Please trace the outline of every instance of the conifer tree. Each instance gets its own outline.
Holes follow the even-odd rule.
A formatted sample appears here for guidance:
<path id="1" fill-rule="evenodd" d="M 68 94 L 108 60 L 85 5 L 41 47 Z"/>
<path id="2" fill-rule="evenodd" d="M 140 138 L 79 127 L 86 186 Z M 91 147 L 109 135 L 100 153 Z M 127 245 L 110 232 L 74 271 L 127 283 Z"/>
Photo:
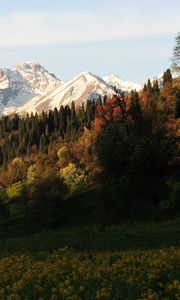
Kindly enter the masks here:
<path id="1" fill-rule="evenodd" d="M 150 79 L 148 79 L 147 86 L 147 92 L 150 97 L 152 92 L 152 87 Z"/>
<path id="2" fill-rule="evenodd" d="M 142 115 L 142 110 L 140 102 L 139 95 L 136 91 L 132 91 L 131 94 L 131 98 L 130 96 L 131 101 L 129 111 L 128 110 L 129 115 L 133 117 L 133 118 L 137 120 L 137 119 L 141 119 Z"/>
<path id="3" fill-rule="evenodd" d="M 61 106 L 59 112 L 59 132 L 62 137 L 64 137 L 64 136 L 66 129 L 66 122 L 67 122 L 64 108 L 65 107 Z"/>
<path id="4" fill-rule="evenodd" d="M 168 69 L 164 72 L 163 77 L 163 86 L 167 85 L 172 86 L 172 75 L 170 69 Z"/>
<path id="5" fill-rule="evenodd" d="M 26 153 L 29 157 L 30 153 L 30 142 L 28 142 L 27 146 L 27 150 Z"/>
<path id="6" fill-rule="evenodd" d="M 39 148 L 40 152 L 45 154 L 46 152 L 47 154 L 47 151 L 46 138 L 44 134 L 42 134 L 40 140 L 39 144 Z"/>
<path id="7" fill-rule="evenodd" d="M 55 106 L 54 112 L 53 110 L 54 120 L 53 124 L 54 122 L 54 129 L 56 129 L 57 130 L 59 126 L 59 116 L 57 108 Z"/>
<path id="8" fill-rule="evenodd" d="M 160 88 L 159 90 L 159 85 L 157 80 L 156 79 L 153 83 L 153 94 L 157 96 L 158 94 L 159 96 Z"/>

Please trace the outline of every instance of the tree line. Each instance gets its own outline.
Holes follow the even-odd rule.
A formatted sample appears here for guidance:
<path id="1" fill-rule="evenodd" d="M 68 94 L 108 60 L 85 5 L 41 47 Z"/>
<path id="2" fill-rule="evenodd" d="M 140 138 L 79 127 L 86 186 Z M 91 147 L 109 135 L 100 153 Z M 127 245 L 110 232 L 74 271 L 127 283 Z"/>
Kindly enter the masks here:
<path id="1" fill-rule="evenodd" d="M 96 107 L 99 102 L 87 100 L 87 103 L 76 109 L 73 101 L 71 106 L 66 105 L 65 107 L 61 106 L 59 110 L 56 108 L 47 112 L 43 112 L 40 114 L 28 114 L 24 117 L 20 116 L 16 114 L 12 116 L 3 116 L 0 120 L 0 164 L 6 166 L 9 161 L 16 157 L 20 157 L 32 154 L 37 154 L 38 152 L 48 154 L 48 146 L 55 140 L 59 140 L 69 142 L 77 139 L 83 131 L 84 127 L 90 128 L 95 115 Z"/>

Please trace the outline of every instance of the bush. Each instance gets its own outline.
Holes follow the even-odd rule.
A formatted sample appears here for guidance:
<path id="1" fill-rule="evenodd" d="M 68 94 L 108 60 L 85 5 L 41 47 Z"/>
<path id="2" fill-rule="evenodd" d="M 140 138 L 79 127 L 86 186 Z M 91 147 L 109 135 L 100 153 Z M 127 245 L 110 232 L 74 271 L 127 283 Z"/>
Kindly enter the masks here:
<path id="1" fill-rule="evenodd" d="M 29 217 L 39 223 L 44 227 L 50 228 L 56 226 L 60 221 L 60 215 L 62 208 L 64 202 L 66 189 L 64 183 L 60 178 L 55 176 L 46 177 L 24 187 L 23 193 L 21 196 L 21 200 L 24 206 Z"/>
<path id="2" fill-rule="evenodd" d="M 167 213 L 169 211 L 171 213 L 176 214 L 180 213 L 180 181 L 170 181 L 169 184 L 169 190 L 170 190 L 168 199 L 166 199 L 160 203 L 160 211 L 163 212 Z"/>
<path id="3" fill-rule="evenodd" d="M 10 218 L 9 217 L 8 201 L 8 197 L 6 192 L 5 189 L 1 188 L 0 189 L 0 217 Z"/>
<path id="4" fill-rule="evenodd" d="M 68 145 L 64 144 L 66 145 L 61 146 L 61 147 L 58 151 L 57 155 L 59 160 L 59 163 L 60 167 L 64 167 L 67 166 L 67 165 L 71 159 L 69 151 Z"/>
<path id="5" fill-rule="evenodd" d="M 84 170 L 76 166 L 75 164 L 71 163 L 65 168 L 64 168 L 60 171 L 60 175 L 63 179 L 68 188 L 68 189 L 70 193 L 71 194 L 85 190 L 88 186 L 88 180 L 87 175 L 86 175 Z"/>
<path id="6" fill-rule="evenodd" d="M 29 214 L 30 212 L 32 218 L 43 226 L 43 227 L 52 228 L 57 225 L 58 225 L 60 221 L 60 217 L 63 204 L 64 198 L 61 192 L 57 190 L 50 190 L 49 192 L 45 191 L 40 195 L 29 201 Z"/>
<path id="7" fill-rule="evenodd" d="M 66 247 L 51 252 L 44 251 L 36 254 L 36 256 L 30 253 L 17 254 L 4 257 L 0 260 L 0 265 L 1 299 L 25 299 L 29 300 L 36 299 L 55 299 L 78 300 L 83 299 L 90 300 L 128 300 L 132 299 L 147 300 L 166 299 L 175 300 L 180 298 L 180 269 L 179 265 L 180 259 L 180 254 L 179 247 L 175 248 L 144 251 L 113 251 L 111 252 L 106 249 L 106 251 L 94 252 L 89 251 L 85 252 L 71 250 Z"/>
<path id="8" fill-rule="evenodd" d="M 102 196 L 103 206 L 104 218 L 104 222 L 108 224 L 113 224 L 121 222 L 125 222 L 130 219 L 136 221 L 140 219 L 141 221 L 153 216 L 155 214 L 156 210 L 153 204 L 149 201 L 144 200 L 142 197 L 138 197 L 134 190 L 128 179 L 129 185 L 117 185 L 103 186 Z"/>
<path id="9" fill-rule="evenodd" d="M 35 164 L 31 165 L 30 165 L 27 171 L 27 180 L 28 184 L 31 184 L 35 182 L 38 178 L 38 174 L 37 169 Z"/>

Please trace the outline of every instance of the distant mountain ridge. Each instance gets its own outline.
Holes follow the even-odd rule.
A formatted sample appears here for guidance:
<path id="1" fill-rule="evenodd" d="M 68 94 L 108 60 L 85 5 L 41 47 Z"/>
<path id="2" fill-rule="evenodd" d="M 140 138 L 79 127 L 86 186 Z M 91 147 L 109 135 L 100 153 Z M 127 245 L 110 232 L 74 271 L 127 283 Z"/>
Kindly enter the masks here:
<path id="1" fill-rule="evenodd" d="M 116 87 L 117 89 L 129 92 L 131 92 L 131 90 L 141 91 L 140 90 L 142 89 L 143 85 L 138 83 L 133 83 L 126 81 L 125 80 L 118 77 L 117 75 L 111 74 L 111 75 L 103 77 L 104 80 L 112 86 Z"/>
<path id="2" fill-rule="evenodd" d="M 118 90 L 130 92 L 133 89 L 140 91 L 144 85 L 126 81 L 113 74 L 102 78 L 88 71 L 83 72 L 79 74 L 72 79 L 64 83 L 53 74 L 49 73 L 45 68 L 35 61 L 28 61 L 17 65 L 10 69 L 6 69 L 4 68 L 0 69 L 0 114 L 8 114 L 17 113 L 21 114 L 25 112 L 31 113 L 32 112 L 36 112 L 40 113 L 44 110 L 47 111 L 56 107 L 58 108 L 62 105 L 70 105 L 73 100 L 76 105 L 80 105 L 88 99 L 96 99 L 100 96 L 106 95 L 111 96 Z"/>
<path id="3" fill-rule="evenodd" d="M 47 92 L 52 90 L 58 87 L 63 84 L 60 80 L 55 77 L 55 75 L 51 74 L 43 67 L 39 64 L 33 61 L 29 61 L 15 66 L 11 69 L 6 69 L 4 68 L 0 69 L 0 114 L 6 112 L 6 108 L 12 107 L 12 111 L 15 111 L 17 107 L 21 107 L 25 103 L 29 102 L 33 98 L 47 93 Z"/>

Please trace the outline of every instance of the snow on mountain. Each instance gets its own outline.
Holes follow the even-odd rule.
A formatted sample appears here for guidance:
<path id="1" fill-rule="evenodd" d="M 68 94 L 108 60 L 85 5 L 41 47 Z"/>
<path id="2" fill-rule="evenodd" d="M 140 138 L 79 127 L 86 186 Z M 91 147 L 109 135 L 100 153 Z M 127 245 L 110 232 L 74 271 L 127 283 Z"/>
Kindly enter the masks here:
<path id="1" fill-rule="evenodd" d="M 124 80 L 115 75 L 111 74 L 111 75 L 103 77 L 104 80 L 112 86 L 119 90 L 130 92 L 133 90 L 140 91 L 142 88 L 142 84 L 136 83 L 132 83 Z"/>
<path id="2" fill-rule="evenodd" d="M 28 82 L 27 83 L 19 72 L 6 69 L 0 69 L 0 105 L 2 108 L 7 106 L 10 105 L 21 105 L 23 102 L 28 100 L 32 98 L 35 94 L 32 89 Z"/>
<path id="3" fill-rule="evenodd" d="M 0 69 L 0 112 L 3 113 L 11 107 L 11 111 L 13 111 L 18 107 L 23 105 L 36 96 L 39 96 L 45 94 L 50 91 L 51 91 L 61 85 L 63 83 L 58 79 L 54 75 L 49 73 L 40 65 L 34 61 L 30 61 L 22 64 L 17 65 L 11 69 L 7 69 L 3 68 Z"/>
<path id="4" fill-rule="evenodd" d="M 16 72 L 16 71 L 29 83 L 33 90 L 36 94 L 43 94 L 61 85 L 62 83 L 54 74 L 50 74 L 45 68 L 38 63 L 33 61 L 27 61 L 27 62 L 14 66 L 12 70 Z"/>
<path id="5" fill-rule="evenodd" d="M 38 112 L 47 111 L 56 107 L 58 108 L 62 105 L 70 105 L 74 100 L 76 106 L 80 105 L 88 99 L 96 99 L 100 96 L 105 96 L 103 95 L 111 96 L 120 90 L 129 92 L 132 90 L 141 91 L 143 84 L 129 82 L 124 80 L 113 74 L 102 78 L 90 72 L 86 71 L 79 74 L 71 80 L 64 83 L 49 72 L 37 62 L 31 61 L 26 62 L 15 66 L 11 69 L 6 69 L 4 68 L 0 69 L 0 114 L 6 114 L 17 113 L 22 114 L 26 112 Z M 152 82 L 157 79 L 161 87 L 162 79 L 162 74 L 159 75 L 151 80 Z"/>
<path id="6" fill-rule="evenodd" d="M 43 96 L 39 97 L 35 97 L 33 98 L 22 106 L 17 108 L 16 111 L 17 113 L 21 113 L 25 111 L 28 112 L 42 112 L 42 110 L 48 110 L 57 107 L 59 108 L 62 105 L 70 105 L 73 100 L 77 106 L 88 100 L 86 99 L 96 99 L 100 96 L 107 95 L 112 96 L 115 92 L 113 87 L 101 78 L 87 71 L 77 75 L 74 79 L 70 80 L 63 85 L 62 85 Z"/>
<path id="7" fill-rule="evenodd" d="M 159 75 L 154 77 L 150 79 L 151 83 L 152 83 L 157 80 L 160 88 L 164 87 L 163 86 L 163 77 L 164 73 L 160 73 Z"/>

